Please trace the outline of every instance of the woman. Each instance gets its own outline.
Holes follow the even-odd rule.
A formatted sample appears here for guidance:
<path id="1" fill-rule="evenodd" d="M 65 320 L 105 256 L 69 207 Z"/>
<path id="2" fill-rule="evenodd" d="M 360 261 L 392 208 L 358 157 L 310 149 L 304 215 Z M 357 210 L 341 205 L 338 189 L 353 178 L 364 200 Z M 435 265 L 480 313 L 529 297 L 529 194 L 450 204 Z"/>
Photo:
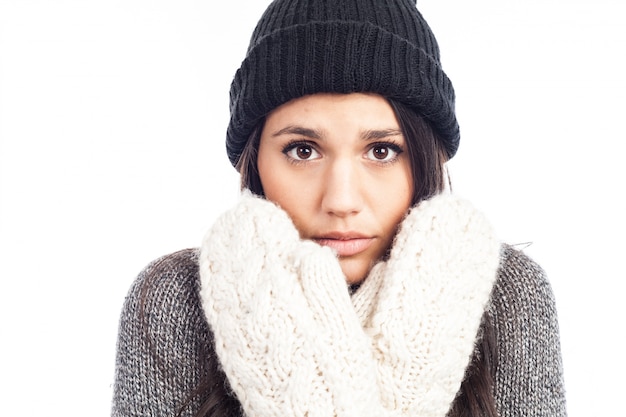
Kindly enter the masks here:
<path id="1" fill-rule="evenodd" d="M 485 218 L 467 203 L 446 192 L 445 162 L 457 152 L 459 141 L 452 85 L 442 70 L 434 36 L 411 0 L 275 1 L 270 5 L 257 25 L 246 57 L 231 86 L 231 119 L 227 134 L 227 154 L 242 176 L 243 199 L 212 226 L 199 250 L 186 250 L 158 259 L 144 270 L 129 292 L 121 318 L 113 406 L 113 416 L 166 415 L 205 416 L 565 416 L 565 407 L 556 314 L 551 290 L 541 269 L 522 253 L 498 241 Z"/>

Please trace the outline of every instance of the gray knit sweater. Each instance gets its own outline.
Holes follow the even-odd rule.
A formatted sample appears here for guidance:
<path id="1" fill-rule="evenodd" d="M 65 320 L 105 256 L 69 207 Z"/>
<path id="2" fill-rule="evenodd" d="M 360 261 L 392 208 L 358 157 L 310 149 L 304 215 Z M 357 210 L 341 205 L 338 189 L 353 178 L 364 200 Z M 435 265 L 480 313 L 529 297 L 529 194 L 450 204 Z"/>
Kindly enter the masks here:
<path id="1" fill-rule="evenodd" d="M 139 276 L 131 288 L 124 304 L 120 322 L 112 412 L 112 416 L 157 416 L 195 416 L 203 402 L 207 410 L 221 416 L 242 416 L 239 404 L 231 393 L 213 349 L 211 333 L 201 307 L 199 291 L 198 250 L 188 249 L 161 258 L 150 264 Z M 508 246 L 504 246 L 498 276 L 487 313 L 494 325 L 497 342 L 498 360 L 495 382 L 495 396 L 498 413 L 501 417 L 524 416 L 566 416 L 557 318 L 552 290 L 541 268 L 524 254 Z M 197 390 L 202 381 L 205 386 Z"/>

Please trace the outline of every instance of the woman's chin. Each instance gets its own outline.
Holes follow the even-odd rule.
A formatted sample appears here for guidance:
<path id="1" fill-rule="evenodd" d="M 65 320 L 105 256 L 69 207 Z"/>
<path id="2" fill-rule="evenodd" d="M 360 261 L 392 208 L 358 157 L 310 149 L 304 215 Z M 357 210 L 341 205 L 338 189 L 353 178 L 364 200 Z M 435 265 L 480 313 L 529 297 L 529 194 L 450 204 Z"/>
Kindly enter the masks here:
<path id="1" fill-rule="evenodd" d="M 359 284 L 363 282 L 367 276 L 371 268 L 371 263 L 363 260 L 358 259 L 344 258 L 340 258 L 339 260 L 341 268 L 344 274 L 347 283 L 351 285 Z"/>

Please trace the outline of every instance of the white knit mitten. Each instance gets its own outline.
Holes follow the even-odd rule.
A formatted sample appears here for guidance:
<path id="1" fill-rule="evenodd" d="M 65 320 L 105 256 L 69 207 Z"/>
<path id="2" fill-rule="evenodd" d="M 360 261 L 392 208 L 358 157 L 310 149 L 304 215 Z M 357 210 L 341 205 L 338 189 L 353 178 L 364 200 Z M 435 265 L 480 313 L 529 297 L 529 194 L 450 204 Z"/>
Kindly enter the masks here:
<path id="1" fill-rule="evenodd" d="M 283 416 L 380 416 L 380 395 L 378 389 L 375 364 L 371 354 L 370 343 L 353 308 L 339 264 L 330 249 L 321 247 L 312 242 L 302 242 L 286 213 L 270 202 L 245 195 L 239 204 L 220 218 L 205 237 L 200 257 L 201 295 L 204 310 L 214 335 L 215 347 L 224 371 L 248 417 Z"/>
<path id="2" fill-rule="evenodd" d="M 399 411 L 402 416 L 441 417 L 445 416 L 458 390 L 471 355 L 485 305 L 488 301 L 499 263 L 500 245 L 486 219 L 466 202 L 449 195 L 440 195 L 422 203 L 411 211 L 403 221 L 388 260 L 375 266 L 363 285 L 353 297 L 353 303 L 371 340 L 373 352 L 377 362 L 382 399 L 385 408 Z"/>

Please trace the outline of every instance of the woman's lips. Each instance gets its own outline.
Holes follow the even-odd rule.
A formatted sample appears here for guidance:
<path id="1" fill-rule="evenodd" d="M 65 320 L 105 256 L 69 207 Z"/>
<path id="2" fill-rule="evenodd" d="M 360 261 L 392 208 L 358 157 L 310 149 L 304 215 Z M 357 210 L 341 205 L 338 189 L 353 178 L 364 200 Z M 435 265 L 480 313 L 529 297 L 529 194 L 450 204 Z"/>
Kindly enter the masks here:
<path id="1" fill-rule="evenodd" d="M 313 240 L 320 245 L 329 247 L 336 251 L 337 255 L 341 257 L 349 257 L 360 253 L 369 248 L 374 239 L 365 237 L 341 238 L 335 238 L 323 237 L 321 238 L 314 238 Z"/>

